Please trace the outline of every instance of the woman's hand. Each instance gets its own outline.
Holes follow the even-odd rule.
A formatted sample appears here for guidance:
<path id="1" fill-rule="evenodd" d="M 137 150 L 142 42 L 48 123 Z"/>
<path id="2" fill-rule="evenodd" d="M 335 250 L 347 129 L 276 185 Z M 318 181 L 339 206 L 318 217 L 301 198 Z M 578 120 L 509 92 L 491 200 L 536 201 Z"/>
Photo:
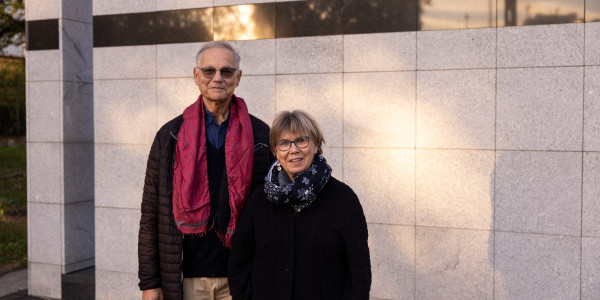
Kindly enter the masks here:
<path id="1" fill-rule="evenodd" d="M 154 289 L 145 290 L 143 291 L 142 300 L 163 300 L 163 296 L 162 289 L 160 288 L 156 288 Z"/>

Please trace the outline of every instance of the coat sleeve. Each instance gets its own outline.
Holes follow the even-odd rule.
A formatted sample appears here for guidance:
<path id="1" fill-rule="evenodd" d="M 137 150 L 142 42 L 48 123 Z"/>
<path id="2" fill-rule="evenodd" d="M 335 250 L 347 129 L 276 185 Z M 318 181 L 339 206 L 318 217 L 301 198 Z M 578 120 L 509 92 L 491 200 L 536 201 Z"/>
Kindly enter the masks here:
<path id="1" fill-rule="evenodd" d="M 260 197 L 262 186 L 254 190 L 249 198 L 240 216 L 232 241 L 232 246 L 230 254 L 228 269 L 228 278 L 230 291 L 234 300 L 243 300 L 252 299 L 252 293 L 251 278 L 253 261 L 256 244 L 254 236 L 254 213 L 256 205 Z"/>
<path id="2" fill-rule="evenodd" d="M 371 272 L 370 255 L 368 245 L 368 231 L 365 217 L 361 206 L 357 196 L 351 191 L 351 199 L 350 210 L 348 218 L 345 218 L 346 222 L 345 229 L 343 237 L 347 255 L 347 261 L 351 282 L 351 289 L 345 292 L 350 294 L 345 295 L 344 299 L 355 299 L 368 300 L 369 296 L 372 277 Z"/>
<path id="3" fill-rule="evenodd" d="M 159 135 L 157 134 L 151 148 L 147 163 L 141 207 L 141 215 L 138 239 L 138 255 L 139 267 L 138 271 L 139 283 L 139 289 L 144 290 L 161 287 L 158 240 L 158 192 L 160 160 L 160 146 Z"/>

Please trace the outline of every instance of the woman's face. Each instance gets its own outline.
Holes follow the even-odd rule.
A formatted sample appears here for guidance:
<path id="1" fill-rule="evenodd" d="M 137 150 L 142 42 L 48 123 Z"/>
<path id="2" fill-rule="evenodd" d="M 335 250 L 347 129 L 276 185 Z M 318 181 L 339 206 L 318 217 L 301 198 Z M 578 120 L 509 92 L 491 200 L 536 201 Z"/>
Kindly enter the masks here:
<path id="1" fill-rule="evenodd" d="M 291 143 L 291 147 L 286 151 L 279 150 L 279 145 L 276 146 L 276 155 L 281 164 L 281 165 L 291 179 L 293 179 L 299 173 L 309 168 L 318 149 L 315 143 L 312 139 L 309 139 L 308 145 L 304 148 L 300 149 L 296 143 Z M 300 142 L 302 138 L 309 136 L 306 134 L 295 134 L 286 132 L 276 141 L 278 143 L 283 140 L 291 142 L 295 141 L 302 146 L 304 145 Z"/>

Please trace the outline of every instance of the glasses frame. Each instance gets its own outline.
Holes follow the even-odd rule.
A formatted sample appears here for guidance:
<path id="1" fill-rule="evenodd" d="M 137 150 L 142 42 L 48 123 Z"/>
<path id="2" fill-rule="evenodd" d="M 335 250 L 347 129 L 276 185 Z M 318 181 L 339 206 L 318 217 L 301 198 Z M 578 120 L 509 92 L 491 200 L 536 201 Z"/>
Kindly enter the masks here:
<path id="1" fill-rule="evenodd" d="M 308 147 L 310 143 L 310 137 L 308 136 L 301 136 L 292 141 L 285 139 L 279 140 L 275 142 L 275 145 L 278 150 L 282 152 L 285 152 L 290 150 L 293 144 L 299 149 L 303 149 Z M 289 147 L 286 149 L 281 149 L 280 144 L 283 140 L 284 141 L 290 142 Z M 298 140 L 303 138 L 306 139 L 306 144 L 307 145 L 303 146 L 298 145 Z"/>
<path id="2" fill-rule="evenodd" d="M 213 67 L 206 67 L 202 68 L 198 67 L 194 67 L 200 70 L 203 77 L 207 79 L 213 79 L 217 72 L 219 72 L 220 73 L 222 78 L 225 79 L 230 79 L 234 77 L 235 73 L 238 69 L 236 68 L 228 67 L 224 67 L 220 69 L 217 69 Z M 226 76 L 223 74 L 223 70 L 232 70 L 232 72 L 231 76 Z M 206 71 L 210 70 L 214 70 L 214 74 L 210 75 L 210 76 L 205 73 L 205 69 Z"/>

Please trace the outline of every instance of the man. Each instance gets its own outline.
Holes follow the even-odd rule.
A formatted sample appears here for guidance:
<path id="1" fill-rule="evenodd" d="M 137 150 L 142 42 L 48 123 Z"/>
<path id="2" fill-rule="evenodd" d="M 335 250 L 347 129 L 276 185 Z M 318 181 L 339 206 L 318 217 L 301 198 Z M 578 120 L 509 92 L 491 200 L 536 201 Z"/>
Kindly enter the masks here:
<path id="1" fill-rule="evenodd" d="M 158 132 L 152 145 L 148 159 L 142 203 L 138 247 L 140 288 L 143 292 L 142 299 L 230 299 L 227 281 L 227 269 L 231 237 L 235 229 L 237 219 L 251 188 L 263 182 L 272 158 L 269 149 L 269 126 L 248 113 L 244 100 L 233 95 L 243 73 L 239 68 L 240 57 L 230 45 L 224 42 L 209 42 L 196 55 L 196 66 L 193 71 L 195 82 L 201 93 L 200 97 L 179 116 L 165 124 Z"/>

